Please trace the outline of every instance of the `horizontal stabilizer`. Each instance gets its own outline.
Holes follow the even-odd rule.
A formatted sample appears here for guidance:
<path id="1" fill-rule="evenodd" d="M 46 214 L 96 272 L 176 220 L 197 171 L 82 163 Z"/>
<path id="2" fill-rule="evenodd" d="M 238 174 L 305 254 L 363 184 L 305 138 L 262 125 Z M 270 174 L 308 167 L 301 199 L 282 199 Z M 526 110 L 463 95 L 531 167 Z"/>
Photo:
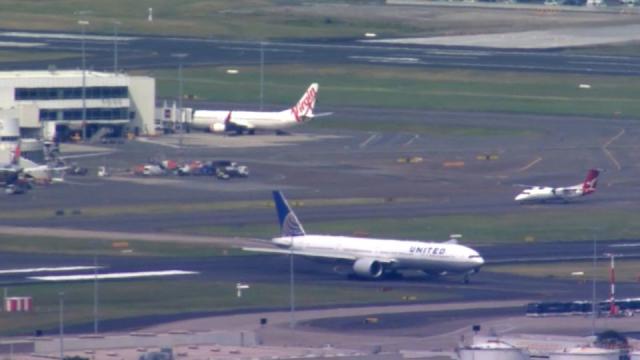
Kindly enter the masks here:
<path id="1" fill-rule="evenodd" d="M 333 115 L 333 112 L 326 112 L 322 113 L 314 113 L 310 116 L 308 117 L 315 118 L 324 117 Z"/>

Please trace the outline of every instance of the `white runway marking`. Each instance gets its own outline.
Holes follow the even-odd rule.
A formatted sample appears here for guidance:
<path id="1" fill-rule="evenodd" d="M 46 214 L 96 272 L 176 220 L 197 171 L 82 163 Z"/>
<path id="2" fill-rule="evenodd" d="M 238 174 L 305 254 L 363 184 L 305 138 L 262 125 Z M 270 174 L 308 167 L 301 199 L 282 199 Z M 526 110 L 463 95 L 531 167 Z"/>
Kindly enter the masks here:
<path id="1" fill-rule="evenodd" d="M 93 266 L 75 266 L 73 267 L 48 267 L 34 268 L 12 269 L 4 269 L 0 270 L 0 275 L 17 274 L 31 273 L 46 272 L 63 272 L 72 271 L 93 270 L 97 268 Z"/>
<path id="2" fill-rule="evenodd" d="M 373 133 L 368 139 L 361 143 L 359 145 L 360 148 L 364 148 L 365 147 L 374 140 L 378 138 L 379 136 L 379 134 L 375 133 Z"/>
<path id="3" fill-rule="evenodd" d="M 392 57 L 370 56 L 349 56 L 349 59 L 356 60 L 360 60 L 372 62 L 383 63 L 390 63 L 411 64 L 416 64 L 420 62 L 420 59 L 416 58 L 408 57 Z"/>
<path id="4" fill-rule="evenodd" d="M 640 247 L 640 243 L 624 243 L 622 244 L 613 244 L 608 246 L 611 247 L 618 247 L 622 248 L 629 247 Z"/>
<path id="5" fill-rule="evenodd" d="M 574 65 L 575 65 L 606 66 L 615 66 L 636 67 L 640 67 L 640 65 L 631 63 L 615 62 L 607 62 L 585 61 L 572 61 L 568 63 Z"/>
<path id="6" fill-rule="evenodd" d="M 35 43 L 31 42 L 27 43 L 23 42 L 18 42 L 0 41 L 0 47 L 21 47 L 25 48 L 32 47 L 39 47 L 47 45 L 43 43 Z"/>
<path id="7" fill-rule="evenodd" d="M 221 47 L 219 48 L 225 50 L 244 51 L 260 51 L 260 47 L 258 46 L 254 46 L 256 47 Z M 290 53 L 303 53 L 303 51 L 301 50 L 292 50 L 276 49 L 265 47 L 263 49 L 264 52 L 269 52 Z"/>
<path id="8" fill-rule="evenodd" d="M 40 276 L 30 277 L 27 279 L 33 280 L 57 282 L 70 281 L 82 281 L 98 279 L 98 280 L 127 279 L 153 277 L 178 276 L 199 274 L 198 272 L 178 270 L 168 270 L 164 271 L 144 272 L 113 273 L 109 274 L 92 274 L 72 275 L 50 276 Z"/>
<path id="9" fill-rule="evenodd" d="M 523 172 L 529 169 L 539 162 L 543 160 L 542 157 L 538 157 L 523 167 L 517 170 L 519 172 Z"/>
<path id="10" fill-rule="evenodd" d="M 164 146 L 177 149 L 181 149 L 182 147 L 178 145 L 173 144 L 159 141 L 152 140 L 147 138 L 138 137 L 136 140 L 140 142 L 147 143 L 149 143 L 157 145 Z"/>
<path id="11" fill-rule="evenodd" d="M 420 137 L 420 135 L 416 134 L 409 140 L 402 145 L 404 147 L 410 146 L 412 143 Z"/>
<path id="12" fill-rule="evenodd" d="M 46 39 L 80 40 L 84 37 L 81 35 L 74 34 L 54 33 L 41 33 L 19 32 L 0 32 L 0 36 L 29 38 Z M 85 35 L 85 40 L 104 41 L 108 41 L 110 42 L 114 41 L 114 37 L 112 36 Z M 135 37 L 117 36 L 118 41 L 125 41 L 136 40 L 139 38 Z"/>

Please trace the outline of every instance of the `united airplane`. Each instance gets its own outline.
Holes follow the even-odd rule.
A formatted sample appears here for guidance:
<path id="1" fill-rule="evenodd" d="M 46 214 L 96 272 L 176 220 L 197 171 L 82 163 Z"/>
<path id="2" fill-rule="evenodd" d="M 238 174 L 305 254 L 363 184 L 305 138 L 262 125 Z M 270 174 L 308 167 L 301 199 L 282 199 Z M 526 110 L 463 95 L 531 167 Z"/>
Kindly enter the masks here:
<path id="1" fill-rule="evenodd" d="M 532 186 L 525 189 L 516 196 L 514 200 L 521 203 L 532 202 L 539 202 L 556 201 L 567 202 L 573 199 L 591 194 L 595 192 L 598 178 L 600 171 L 596 169 L 590 169 L 585 179 L 582 183 L 576 185 L 565 187 Z"/>
<path id="2" fill-rule="evenodd" d="M 318 91 L 318 84 L 313 82 L 305 92 L 300 100 L 292 108 L 277 112 L 232 111 L 194 110 L 191 127 L 198 129 L 202 129 L 217 133 L 233 132 L 240 134 L 246 132 L 250 134 L 254 134 L 256 130 L 271 130 L 278 131 L 298 125 L 317 117 L 329 115 L 331 113 L 315 114 L 313 112 L 316 102 Z"/>
<path id="3" fill-rule="evenodd" d="M 299 220 L 288 204 L 282 193 L 274 190 L 273 196 L 278 215 L 282 235 L 271 240 L 279 248 L 242 248 L 246 251 L 295 255 L 346 262 L 352 265 L 353 273 L 360 277 L 375 279 L 409 269 L 420 270 L 429 275 L 461 274 L 464 278 L 464 282 L 468 284 L 470 275 L 478 272 L 484 263 L 484 259 L 474 250 L 451 241 L 447 242 L 410 241 L 306 234 Z"/>

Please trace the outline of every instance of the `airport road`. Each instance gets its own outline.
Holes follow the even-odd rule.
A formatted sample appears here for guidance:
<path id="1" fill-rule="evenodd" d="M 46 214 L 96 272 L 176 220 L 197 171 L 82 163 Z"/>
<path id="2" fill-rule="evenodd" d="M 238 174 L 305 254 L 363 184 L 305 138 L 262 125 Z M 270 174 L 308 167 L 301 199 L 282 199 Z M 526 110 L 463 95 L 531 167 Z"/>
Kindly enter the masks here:
<path id="1" fill-rule="evenodd" d="M 269 64 L 361 64 L 431 68 L 455 68 L 489 70 L 530 71 L 626 75 L 635 76 L 640 75 L 640 58 L 632 56 L 604 56 L 541 50 L 502 50 L 456 47 L 396 45 L 366 43 L 356 40 L 339 40 L 328 42 L 269 42 L 264 44 L 265 55 Z M 201 38 L 188 38 L 135 36 L 119 41 L 120 66 L 124 70 L 177 67 L 179 60 L 186 66 L 221 65 L 256 65 L 259 61 L 260 42 L 232 41 Z M 2 32 L 0 40 L 10 42 L 43 44 L 37 47 L 15 48 L 19 51 L 79 52 L 81 39 L 75 34 L 59 37 L 53 37 L 59 34 L 31 34 L 27 37 L 13 32 Z M 92 69 L 99 70 L 112 70 L 113 41 L 107 36 L 100 38 L 88 38 L 86 49 Z M 79 63 L 78 58 L 27 62 L 3 63 L 4 69 L 22 69 L 45 68 L 53 63 L 58 69 L 77 68 Z M 188 53 L 190 57 L 180 60 L 170 55 L 177 53 Z"/>

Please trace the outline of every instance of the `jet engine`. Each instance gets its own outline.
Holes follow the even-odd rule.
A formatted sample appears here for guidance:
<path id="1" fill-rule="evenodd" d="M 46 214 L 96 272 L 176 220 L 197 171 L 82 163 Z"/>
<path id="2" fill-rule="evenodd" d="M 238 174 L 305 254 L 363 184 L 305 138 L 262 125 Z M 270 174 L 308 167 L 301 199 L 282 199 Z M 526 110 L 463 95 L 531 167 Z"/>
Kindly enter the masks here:
<path id="1" fill-rule="evenodd" d="M 218 133 L 225 132 L 226 128 L 226 125 L 223 123 L 212 123 L 209 128 L 211 132 Z"/>
<path id="2" fill-rule="evenodd" d="M 384 271 L 383 265 L 378 261 L 374 259 L 368 258 L 363 258 L 355 261 L 353 268 L 354 272 L 359 276 L 369 278 L 377 278 L 381 277 Z"/>

